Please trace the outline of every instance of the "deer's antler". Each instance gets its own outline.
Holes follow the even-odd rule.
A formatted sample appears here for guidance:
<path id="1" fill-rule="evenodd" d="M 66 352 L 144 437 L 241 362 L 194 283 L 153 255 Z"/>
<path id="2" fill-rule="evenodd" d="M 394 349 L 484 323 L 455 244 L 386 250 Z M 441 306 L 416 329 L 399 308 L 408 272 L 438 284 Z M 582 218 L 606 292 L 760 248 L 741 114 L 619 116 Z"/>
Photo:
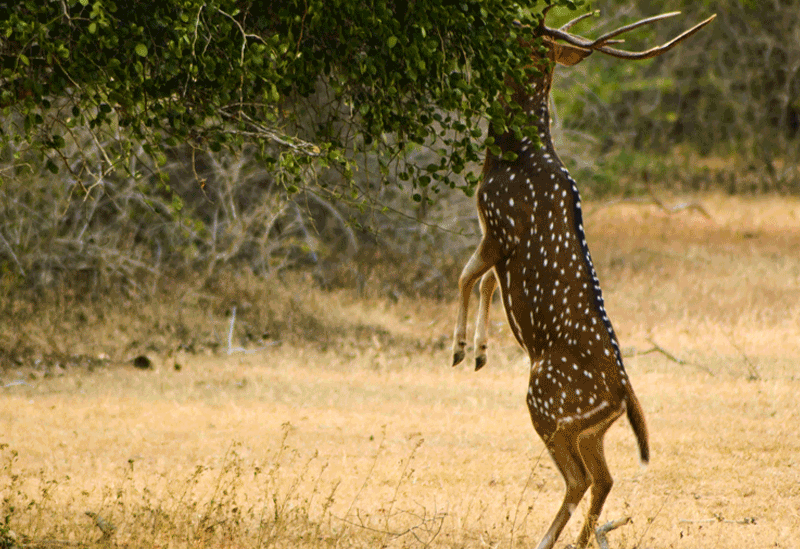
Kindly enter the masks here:
<path id="1" fill-rule="evenodd" d="M 623 40 L 611 40 L 616 37 L 639 27 L 678 15 L 681 12 L 671 12 L 647 18 L 619 28 L 603 35 L 594 40 L 590 40 L 567 32 L 570 27 L 579 21 L 598 12 L 590 12 L 574 19 L 558 29 L 549 28 L 542 23 L 541 28 L 542 34 L 557 40 L 562 40 L 572 45 L 606 54 L 618 58 L 634 60 L 645 59 L 657 56 L 669 50 L 682 41 L 691 36 L 715 19 L 715 14 L 679 35 L 668 42 L 645 51 L 637 52 L 632 52 L 610 47 L 609 44 L 619 43 Z"/>

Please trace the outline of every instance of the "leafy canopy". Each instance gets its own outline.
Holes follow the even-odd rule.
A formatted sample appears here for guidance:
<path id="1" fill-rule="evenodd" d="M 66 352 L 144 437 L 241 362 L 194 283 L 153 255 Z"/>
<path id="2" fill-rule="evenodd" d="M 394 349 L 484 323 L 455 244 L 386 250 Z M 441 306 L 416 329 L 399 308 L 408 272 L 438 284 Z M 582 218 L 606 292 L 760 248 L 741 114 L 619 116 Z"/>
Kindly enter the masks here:
<path id="1" fill-rule="evenodd" d="M 534 26 L 543 3 L 538 0 L 279 0 L 23 0 L 0 3 L 0 104 L 5 120 L 0 127 L 4 144 L 29 145 L 54 173 L 64 167 L 75 170 L 67 144 L 88 131 L 103 148 L 103 172 L 126 169 L 126 159 L 138 149 L 160 164 L 166 149 L 181 143 L 213 151 L 254 142 L 290 192 L 321 168 L 337 168 L 349 181 L 356 157 L 366 152 L 379 153 L 382 177 L 388 177 L 391 163 L 412 146 L 433 147 L 439 160 L 422 167 L 404 163 L 395 175 L 435 190 L 457 186 L 467 163 L 477 161 L 481 147 L 479 121 L 485 118 L 498 125 L 519 125 L 503 113 L 504 77 L 523 77 L 531 55 L 518 46 L 513 20 Z M 576 9 L 571 0 L 547 0 L 552 4 Z M 476 178 L 468 173 L 463 189 L 469 193 Z"/>

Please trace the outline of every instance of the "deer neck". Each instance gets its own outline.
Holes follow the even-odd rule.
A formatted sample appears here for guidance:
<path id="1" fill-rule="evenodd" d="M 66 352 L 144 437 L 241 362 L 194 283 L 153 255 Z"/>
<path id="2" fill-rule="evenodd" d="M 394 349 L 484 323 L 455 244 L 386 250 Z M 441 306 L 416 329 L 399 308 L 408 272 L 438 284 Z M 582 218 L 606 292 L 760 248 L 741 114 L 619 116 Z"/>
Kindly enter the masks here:
<path id="1" fill-rule="evenodd" d="M 540 78 L 534 79 L 526 88 L 512 83 L 513 92 L 512 99 L 519 106 L 527 119 L 526 130 L 534 129 L 540 143 L 539 148 L 531 139 L 524 137 L 518 138 L 513 131 L 499 132 L 490 126 L 489 134 L 500 148 L 503 153 L 512 152 L 521 160 L 527 157 L 532 157 L 551 158 L 555 159 L 560 165 L 551 139 L 550 130 L 549 96 L 552 78 L 552 71 L 548 71 Z M 487 153 L 485 170 L 491 169 L 496 164 L 502 161 L 500 157 Z M 511 112 L 509 107 L 506 112 Z"/>

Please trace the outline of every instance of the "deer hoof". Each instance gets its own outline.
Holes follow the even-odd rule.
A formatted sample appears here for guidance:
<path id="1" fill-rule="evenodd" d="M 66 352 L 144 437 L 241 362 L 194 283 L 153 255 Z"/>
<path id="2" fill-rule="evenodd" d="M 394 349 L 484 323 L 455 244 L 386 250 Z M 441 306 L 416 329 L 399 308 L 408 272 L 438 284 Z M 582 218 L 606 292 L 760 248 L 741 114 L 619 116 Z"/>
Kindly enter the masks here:
<path id="1" fill-rule="evenodd" d="M 487 360 L 487 359 L 486 355 L 480 355 L 476 357 L 475 362 L 475 371 L 477 371 L 481 369 L 486 364 Z"/>
<path id="2" fill-rule="evenodd" d="M 459 350 L 454 353 L 452 366 L 455 366 L 459 364 L 464 360 L 465 356 L 465 352 L 462 348 L 462 350 Z"/>

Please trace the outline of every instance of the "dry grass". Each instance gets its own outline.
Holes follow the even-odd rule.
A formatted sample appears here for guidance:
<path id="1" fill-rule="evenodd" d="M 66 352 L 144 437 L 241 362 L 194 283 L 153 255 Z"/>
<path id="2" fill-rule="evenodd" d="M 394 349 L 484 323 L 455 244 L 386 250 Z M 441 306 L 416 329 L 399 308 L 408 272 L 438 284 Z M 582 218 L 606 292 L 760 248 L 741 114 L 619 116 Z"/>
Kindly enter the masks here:
<path id="1" fill-rule="evenodd" d="M 345 292 L 325 293 L 301 285 L 292 306 L 269 308 L 319 331 L 318 345 L 290 338 L 254 353 L 210 352 L 210 346 L 154 346 L 155 370 L 139 372 L 122 359 L 147 347 L 146 337 L 203 341 L 215 334 L 223 350 L 225 325 L 207 316 L 183 320 L 191 335 L 142 333 L 135 344 L 117 319 L 135 317 L 127 330 L 134 331 L 151 314 L 154 325 L 169 326 L 167 305 L 134 312 L 109 308 L 102 319 L 57 343 L 67 352 L 77 345 L 86 356 L 111 355 L 109 367 L 54 370 L 42 362 L 3 372 L 0 387 L 0 548 L 69 546 L 162 547 L 296 547 L 319 548 L 391 547 L 529 547 L 538 543 L 562 497 L 563 485 L 531 427 L 524 404 L 527 365 L 495 307 L 489 365 L 479 373 L 448 367 L 453 305 L 421 300 L 363 301 Z M 627 356 L 626 363 L 649 422 L 653 460 L 648 469 L 640 470 L 630 426 L 622 419 L 608 432 L 607 451 L 616 482 L 601 521 L 632 515 L 633 523 L 610 534 L 612 548 L 797 547 L 800 530 L 800 374 L 800 201 L 774 198 L 746 200 L 713 196 L 700 199 L 712 219 L 688 211 L 669 215 L 652 206 L 589 204 L 586 225 L 609 311 Z M 253 351 L 262 345 L 243 333 L 259 323 L 242 309 L 236 338 Z M 576 516 L 562 536 L 560 547 L 573 540 L 581 523 Z M 105 535 L 86 510 L 116 526 Z M 656 344 L 686 362 L 679 364 L 652 350 Z M 44 322 L 14 329 L 47 334 Z M 288 296 L 270 292 L 276 302 Z"/>

